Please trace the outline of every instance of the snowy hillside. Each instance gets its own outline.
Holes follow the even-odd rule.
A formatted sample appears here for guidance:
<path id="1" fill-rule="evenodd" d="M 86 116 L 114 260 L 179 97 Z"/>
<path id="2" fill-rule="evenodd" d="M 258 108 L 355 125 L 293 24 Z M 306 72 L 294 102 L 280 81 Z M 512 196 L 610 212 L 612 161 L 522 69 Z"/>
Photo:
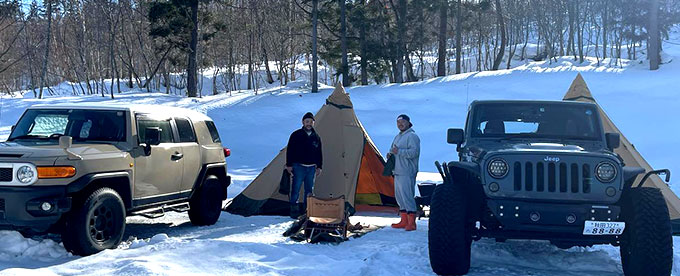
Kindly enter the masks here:
<path id="1" fill-rule="evenodd" d="M 90 275 L 193 274 L 254 275 L 432 275 L 427 254 L 427 218 L 418 222 L 418 230 L 411 233 L 385 228 L 339 245 L 314 245 L 293 242 L 280 235 L 292 222 L 286 217 L 241 217 L 223 213 L 218 223 L 209 227 L 192 227 L 185 214 L 174 214 L 155 220 L 133 217 L 129 218 L 124 243 L 117 249 L 82 258 L 67 254 L 61 245 L 50 239 L 36 240 L 26 239 L 11 231 L 0 231 L 0 274 L 13 275 L 86 274 Z M 614 122 L 654 168 L 668 168 L 675 173 L 672 189 L 680 195 L 680 145 L 678 141 L 680 108 L 680 35 L 676 27 L 669 44 L 664 42 L 665 64 L 657 71 L 648 71 L 646 64 L 627 63 L 625 67 L 596 67 L 594 59 L 585 64 L 576 64 L 568 57 L 556 63 L 538 62 L 525 64 L 510 70 L 466 74 L 432 79 L 416 83 L 380 85 L 348 88 L 358 117 L 383 154 L 396 133 L 395 117 L 402 112 L 409 115 L 422 142 L 420 165 L 423 172 L 435 172 L 433 161 L 455 160 L 454 146 L 446 144 L 446 128 L 463 126 L 468 104 L 473 100 L 490 99 L 561 99 L 577 72 L 581 72 L 595 97 Z M 232 156 L 228 158 L 229 172 L 235 180 L 229 190 L 229 198 L 238 194 L 285 145 L 289 134 L 298 127 L 302 115 L 308 111 L 317 112 L 333 88 L 325 86 L 319 94 L 311 94 L 297 83 L 286 87 L 272 87 L 260 90 L 257 95 L 250 91 L 191 99 L 160 93 L 149 94 L 133 91 L 118 95 L 114 101 L 100 96 L 61 96 L 40 100 L 3 97 L 0 115 L 0 136 L 6 138 L 11 127 L 26 107 L 39 103 L 82 102 L 137 103 L 179 106 L 200 110 L 215 120 L 225 145 L 232 149 Z M 471 275 L 622 275 L 618 248 L 607 246 L 561 250 L 545 242 L 515 241 L 499 244 L 487 239 L 473 244 Z M 382 214 L 359 214 L 352 222 L 386 226 L 396 219 Z M 676 264 L 673 273 L 680 276 L 680 239 L 675 237 Z M 437 177 L 432 174 L 422 174 L 421 180 Z"/>

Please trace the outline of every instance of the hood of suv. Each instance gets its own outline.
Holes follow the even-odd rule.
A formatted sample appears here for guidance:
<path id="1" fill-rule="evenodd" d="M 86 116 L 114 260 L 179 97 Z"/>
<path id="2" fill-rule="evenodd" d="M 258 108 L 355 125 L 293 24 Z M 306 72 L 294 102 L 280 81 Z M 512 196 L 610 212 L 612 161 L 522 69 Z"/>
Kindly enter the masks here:
<path id="1" fill-rule="evenodd" d="M 525 144 L 516 144 L 512 145 L 511 149 L 517 150 L 528 151 L 540 151 L 561 152 L 580 152 L 585 151 L 583 147 L 576 145 L 569 145 L 553 143 L 529 143 Z"/>
<path id="2" fill-rule="evenodd" d="M 58 158 L 68 156 L 58 144 L 52 143 L 28 142 L 0 142 L 0 158 L 4 159 L 23 158 L 37 159 L 46 158 Z M 82 156 L 120 152 L 120 150 L 115 145 L 109 144 L 74 144 L 69 150 L 74 153 Z"/>

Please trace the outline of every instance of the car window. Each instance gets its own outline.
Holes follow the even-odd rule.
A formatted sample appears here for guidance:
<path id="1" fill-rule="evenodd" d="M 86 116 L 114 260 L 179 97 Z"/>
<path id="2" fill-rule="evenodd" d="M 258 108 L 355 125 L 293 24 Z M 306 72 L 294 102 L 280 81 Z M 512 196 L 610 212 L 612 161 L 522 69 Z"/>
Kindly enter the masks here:
<path id="1" fill-rule="evenodd" d="M 205 121 L 206 125 L 209 131 L 211 136 L 214 143 L 221 143 L 221 138 L 220 140 L 219 134 L 215 125 L 213 121 Z"/>
<path id="2" fill-rule="evenodd" d="M 53 141 L 58 141 L 58 136 L 67 135 L 73 137 L 73 143 L 96 141 L 101 142 L 117 142 L 125 140 L 125 119 L 123 111 L 111 111 L 68 109 L 35 109 L 26 111 L 17 124 L 10 136 L 8 140 L 30 140 Z"/>
<path id="3" fill-rule="evenodd" d="M 180 142 L 197 142 L 196 137 L 194 130 L 190 121 L 184 118 L 175 118 L 175 120 L 179 134 Z"/>
<path id="4" fill-rule="evenodd" d="M 172 143 L 174 142 L 170 120 L 157 120 L 141 119 L 137 119 L 138 129 L 138 134 L 140 143 L 143 143 L 145 140 L 145 129 L 151 127 L 159 127 L 161 134 L 161 138 L 160 143 Z"/>
<path id="5" fill-rule="evenodd" d="M 509 138 L 516 137 L 591 140 L 597 140 L 601 139 L 600 125 L 596 107 L 587 105 L 580 105 L 557 103 L 515 103 L 511 104 L 499 103 L 487 103 L 479 104 L 473 109 L 471 137 Z"/>

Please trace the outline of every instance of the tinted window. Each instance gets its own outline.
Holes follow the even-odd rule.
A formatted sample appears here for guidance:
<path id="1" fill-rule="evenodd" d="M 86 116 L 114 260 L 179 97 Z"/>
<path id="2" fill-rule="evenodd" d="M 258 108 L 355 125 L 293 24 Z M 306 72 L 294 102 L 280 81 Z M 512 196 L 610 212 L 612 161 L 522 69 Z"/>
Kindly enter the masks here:
<path id="1" fill-rule="evenodd" d="M 214 143 L 221 143 L 221 138 L 220 140 L 219 134 L 215 125 L 213 121 L 205 121 L 206 125 L 209 131 L 211 136 Z"/>
<path id="2" fill-rule="evenodd" d="M 36 109 L 26 111 L 17 124 L 15 129 L 8 140 L 53 140 L 58 141 L 58 136 L 67 135 L 73 137 L 73 142 L 95 141 L 116 142 L 125 140 L 125 112 L 119 111 L 82 110 L 72 109 Z"/>
<path id="3" fill-rule="evenodd" d="M 479 104 L 475 107 L 471 127 L 472 137 L 519 137 L 542 138 L 553 138 L 595 140 L 601 139 L 601 133 L 599 119 L 596 107 L 587 105 L 583 105 L 552 103 L 515 103 L 511 104 L 495 103 Z"/>
<path id="4" fill-rule="evenodd" d="M 194 130 L 190 121 L 186 119 L 182 118 L 175 118 L 175 121 L 178 129 L 180 140 L 180 142 L 196 142 L 196 138 Z"/>
<path id="5" fill-rule="evenodd" d="M 138 127 L 138 134 L 140 143 L 143 143 L 145 140 L 145 129 L 149 127 L 158 127 L 161 132 L 161 139 L 160 143 L 172 143 L 174 142 L 171 125 L 169 120 L 157 120 L 141 119 L 137 119 Z"/>

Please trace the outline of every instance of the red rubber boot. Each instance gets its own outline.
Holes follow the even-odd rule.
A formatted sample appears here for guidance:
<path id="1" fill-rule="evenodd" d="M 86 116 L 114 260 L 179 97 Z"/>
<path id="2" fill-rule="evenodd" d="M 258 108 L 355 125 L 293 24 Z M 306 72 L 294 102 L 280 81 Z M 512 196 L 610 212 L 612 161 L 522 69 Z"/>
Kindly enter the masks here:
<path id="1" fill-rule="evenodd" d="M 405 228 L 406 231 L 413 231 L 417 229 L 416 223 L 415 218 L 416 220 L 416 214 L 414 213 L 411 213 L 407 214 L 407 225 Z"/>
<path id="2" fill-rule="evenodd" d="M 403 228 L 407 227 L 408 224 L 407 219 L 407 213 L 405 212 L 400 212 L 400 215 L 401 219 L 399 223 L 395 223 L 390 226 L 393 228 Z"/>

